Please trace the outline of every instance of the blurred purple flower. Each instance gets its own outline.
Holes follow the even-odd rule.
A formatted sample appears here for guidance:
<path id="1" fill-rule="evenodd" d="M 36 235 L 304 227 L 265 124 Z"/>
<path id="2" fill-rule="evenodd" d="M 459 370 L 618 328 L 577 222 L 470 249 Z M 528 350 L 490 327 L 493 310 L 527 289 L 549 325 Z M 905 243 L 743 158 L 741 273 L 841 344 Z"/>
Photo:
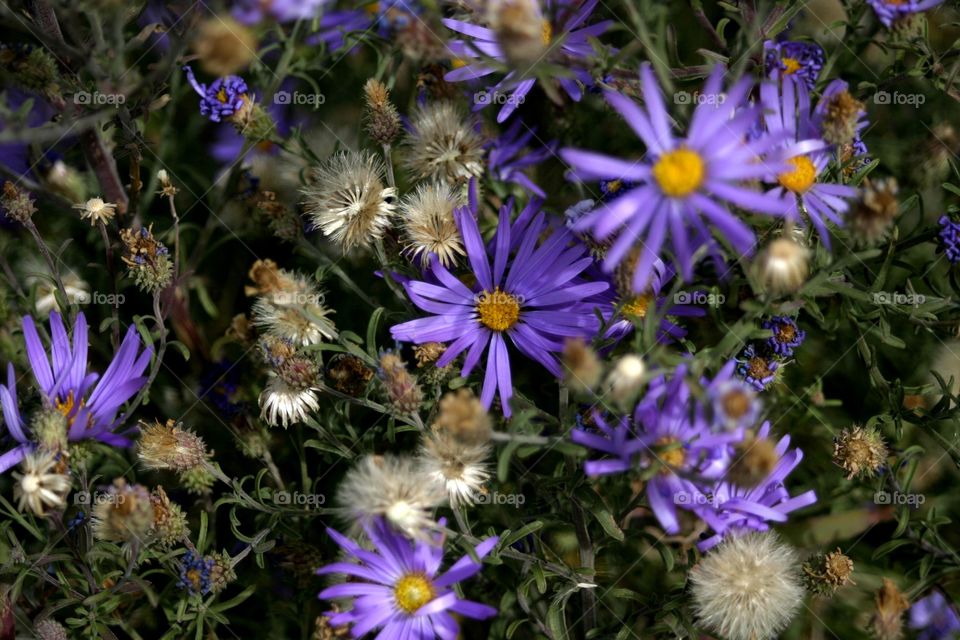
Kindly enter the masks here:
<path id="1" fill-rule="evenodd" d="M 935 7 L 942 3 L 944 0 L 867 0 L 874 10 L 879 20 L 888 28 L 896 21 L 914 14 L 926 11 Z"/>
<path id="2" fill-rule="evenodd" d="M 960 637 L 960 618 L 954 605 L 949 603 L 941 591 L 933 591 L 927 596 L 915 602 L 909 610 L 909 626 L 913 629 L 918 630 L 917 640 L 953 640 Z"/>

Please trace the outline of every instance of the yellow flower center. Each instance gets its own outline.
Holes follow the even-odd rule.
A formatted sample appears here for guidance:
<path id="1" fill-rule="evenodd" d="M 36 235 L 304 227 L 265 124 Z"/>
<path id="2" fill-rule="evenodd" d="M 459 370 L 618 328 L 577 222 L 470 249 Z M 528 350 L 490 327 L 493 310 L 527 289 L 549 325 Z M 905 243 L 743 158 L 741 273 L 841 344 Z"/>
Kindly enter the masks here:
<path id="1" fill-rule="evenodd" d="M 780 60 L 784 66 L 784 72 L 788 75 L 794 74 L 796 72 L 801 69 L 801 64 L 797 59 L 789 57 L 785 57 Z"/>
<path id="2" fill-rule="evenodd" d="M 646 316 L 650 302 L 652 301 L 652 296 L 649 294 L 642 294 L 644 295 L 637 296 L 627 301 L 622 307 L 622 313 L 626 315 L 631 315 L 643 318 Z"/>
<path id="3" fill-rule="evenodd" d="M 451 59 L 451 65 L 452 69 L 458 69 L 467 66 L 468 62 L 460 57 L 455 57 Z"/>
<path id="4" fill-rule="evenodd" d="M 216 95 L 217 100 L 225 104 L 228 98 L 226 88 L 222 87 L 218 91 Z"/>
<path id="5" fill-rule="evenodd" d="M 656 445 L 665 448 L 658 453 L 658 458 L 667 468 L 663 469 L 662 473 L 667 474 L 671 473 L 671 469 L 678 468 L 684 464 L 686 454 L 682 446 L 678 444 L 679 442 L 676 438 L 668 436 L 657 440 Z"/>
<path id="6" fill-rule="evenodd" d="M 813 162 L 806 156 L 797 156 L 786 161 L 793 166 L 792 170 L 783 173 L 778 176 L 778 180 L 781 185 L 794 193 L 801 194 L 807 191 L 816 182 L 817 169 Z"/>
<path id="7" fill-rule="evenodd" d="M 544 46 L 548 46 L 552 41 L 553 33 L 553 29 L 551 24 L 549 20 L 545 19 L 542 22 L 541 39 Z"/>
<path id="8" fill-rule="evenodd" d="M 612 180 L 606 183 L 606 188 L 607 192 L 612 194 L 617 192 L 621 189 L 623 185 L 622 180 L 616 179 L 618 180 Z"/>
<path id="9" fill-rule="evenodd" d="M 703 159 L 697 152 L 686 148 L 679 148 L 665 153 L 658 159 L 653 168 L 653 175 L 663 192 L 670 197 L 686 197 L 698 189 L 703 182 L 705 170 Z"/>
<path id="10" fill-rule="evenodd" d="M 738 419 L 747 414 L 751 404 L 751 399 L 747 393 L 741 389 L 733 389 L 722 397 L 721 404 L 726 415 L 734 419 Z"/>
<path id="11" fill-rule="evenodd" d="M 403 575 L 394 587 L 394 594 L 397 606 L 408 614 L 412 614 L 435 597 L 434 587 L 425 575 L 417 573 Z"/>
<path id="12" fill-rule="evenodd" d="M 485 291 L 478 296 L 476 307 L 481 324 L 494 331 L 504 331 L 512 327 L 519 320 L 520 310 L 520 304 L 515 297 L 496 288 L 494 292 Z"/>

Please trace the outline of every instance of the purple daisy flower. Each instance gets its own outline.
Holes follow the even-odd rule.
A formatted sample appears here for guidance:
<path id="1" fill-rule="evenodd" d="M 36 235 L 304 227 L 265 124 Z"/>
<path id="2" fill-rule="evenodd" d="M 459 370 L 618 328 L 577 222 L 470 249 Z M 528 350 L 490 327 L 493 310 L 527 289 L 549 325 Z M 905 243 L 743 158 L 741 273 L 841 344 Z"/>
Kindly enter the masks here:
<path id="1" fill-rule="evenodd" d="M 573 77 L 557 77 L 556 81 L 573 101 L 578 102 L 583 96 L 582 86 L 589 87 L 593 84 L 592 76 L 582 65 L 594 52 L 588 39 L 599 37 L 613 24 L 610 19 L 585 27 L 600 0 L 587 0 L 583 3 L 567 0 L 546 0 L 546 14 L 543 18 L 542 37 L 545 50 L 542 58 L 547 61 L 555 59 L 564 65 Z M 502 70 L 507 59 L 495 32 L 491 29 L 455 19 L 443 19 L 444 25 L 456 32 L 467 36 L 468 40 L 454 40 L 447 45 L 452 54 L 468 64 L 445 74 L 445 80 L 452 82 L 476 80 Z M 512 70 L 496 84 L 488 88 L 488 95 L 505 97 L 496 122 L 504 122 L 524 100 L 537 82 L 537 77 L 526 77 L 526 73 Z M 481 109 L 498 100 L 476 100 L 475 110 Z"/>
<path id="2" fill-rule="evenodd" d="M 737 373 L 752 387 L 757 391 L 763 391 L 767 385 L 774 381 L 776 372 L 779 367 L 779 362 L 762 354 L 752 344 L 747 346 L 737 361 Z"/>
<path id="3" fill-rule="evenodd" d="M 45 406 L 58 411 L 67 418 L 67 436 L 69 441 L 92 439 L 114 446 L 130 446 L 131 440 L 114 432 L 123 420 L 123 415 L 117 416 L 118 409 L 143 387 L 147 379 L 144 375 L 153 351 L 148 347 L 141 352 L 139 335 L 134 325 L 129 328 L 122 343 L 103 376 L 87 372 L 88 363 L 87 354 L 88 327 L 83 313 L 78 313 L 73 330 L 72 346 L 59 313 L 50 312 L 51 348 L 49 357 L 43 346 L 32 318 L 25 316 L 22 321 L 27 356 Z M 0 401 L 8 431 L 18 445 L 0 457 L 0 473 L 19 463 L 33 447 L 18 407 L 14 365 L 8 364 L 8 384 L 0 387 Z"/>
<path id="4" fill-rule="evenodd" d="M 754 388 L 744 380 L 736 375 L 737 360 L 730 360 L 706 387 L 706 396 L 709 406 L 713 430 L 731 430 L 752 428 L 758 420 L 762 409 L 762 404 Z"/>
<path id="5" fill-rule="evenodd" d="M 789 357 L 793 355 L 794 349 L 798 347 L 804 342 L 806 335 L 805 331 L 801 330 L 794 319 L 786 316 L 775 316 L 761 323 L 762 328 L 771 330 L 773 334 L 766 342 L 766 347 L 773 353 L 781 357 Z"/>
<path id="6" fill-rule="evenodd" d="M 412 541 L 395 532 L 380 518 L 364 529 L 376 550 L 368 551 L 330 527 L 327 532 L 347 554 L 358 562 L 338 562 L 319 568 L 318 574 L 345 574 L 359 580 L 330 586 L 319 593 L 319 598 L 326 600 L 352 598 L 352 608 L 342 612 L 327 612 L 333 626 L 350 625 L 350 633 L 356 639 L 378 629 L 382 629 L 376 637 L 385 640 L 456 640 L 460 628 L 452 613 L 475 619 L 486 619 L 497 614 L 495 607 L 460 598 L 451 587 L 479 573 L 483 566 L 466 554 L 443 573 L 439 573 L 443 555 L 442 536 L 430 541 Z M 477 559 L 484 559 L 499 541 L 497 536 L 484 539 L 474 549 Z"/>
<path id="7" fill-rule="evenodd" d="M 698 506 L 694 511 L 717 533 L 697 545 L 703 551 L 717 545 L 727 533 L 735 535 L 751 531 L 766 531 L 769 527 L 769 522 L 786 522 L 789 513 L 815 503 L 817 498 L 814 490 L 809 490 L 792 498 L 784 485 L 785 478 L 795 469 L 804 456 L 799 449 L 789 449 L 790 437 L 786 435 L 775 444 L 774 453 L 778 461 L 767 477 L 752 487 L 741 487 L 724 478 L 704 492 L 711 497 L 708 503 Z M 768 440 L 770 431 L 770 422 L 764 422 L 756 436 L 756 440 Z"/>
<path id="8" fill-rule="evenodd" d="M 537 130 L 529 128 L 522 121 L 517 120 L 495 140 L 488 146 L 488 169 L 496 180 L 516 184 L 541 198 L 546 198 L 546 193 L 525 174 L 526 170 L 539 164 L 555 152 L 556 142 L 550 142 L 534 151 L 528 147 Z"/>
<path id="9" fill-rule="evenodd" d="M 790 210 L 790 202 L 781 195 L 760 193 L 742 184 L 788 168 L 784 163 L 771 163 L 764 158 L 780 141 L 768 135 L 746 140 L 760 113 L 760 107 L 744 105 L 753 82 L 745 77 L 723 92 L 724 67 L 718 65 L 711 74 L 693 114 L 686 138 L 674 137 L 665 103 L 649 63 L 642 65 L 640 72 L 645 110 L 621 93 L 606 91 L 606 100 L 627 122 L 647 147 L 647 155 L 641 160 L 622 160 L 598 153 L 574 149 L 562 149 L 561 156 L 573 169 L 574 177 L 583 180 L 624 180 L 638 185 L 609 203 L 602 203 L 576 225 L 579 230 L 589 230 L 599 242 L 617 236 L 604 259 L 604 269 L 611 272 L 639 242 L 644 246 L 634 273 L 634 289 L 641 292 L 650 279 L 653 265 L 669 235 L 672 244 L 675 262 L 684 280 L 691 279 L 695 252 L 711 237 L 708 222 L 740 252 L 747 255 L 754 249 L 755 235 L 723 202 L 751 211 L 785 217 Z"/>
<path id="10" fill-rule="evenodd" d="M 284 23 L 299 20 L 308 20 L 317 15 L 320 11 L 330 0 L 238 0 L 233 5 L 232 14 L 235 19 L 244 24 L 251 25 L 256 24 L 269 17 L 279 23 Z"/>
<path id="11" fill-rule="evenodd" d="M 809 93 L 805 85 L 791 82 L 764 82 L 761 88 L 761 100 L 764 107 L 764 122 L 769 133 L 786 142 L 781 152 L 788 165 L 787 170 L 766 178 L 779 184 L 767 193 L 786 198 L 789 203 L 787 214 L 792 220 L 799 220 L 801 212 L 806 214 L 816 229 L 826 247 L 831 247 L 826 222 L 831 221 L 839 226 L 843 224 L 842 214 L 849 209 L 848 200 L 857 196 L 857 190 L 850 186 L 825 182 L 826 170 L 832 159 L 831 146 L 820 137 L 816 113 L 812 113 Z M 841 90 L 841 85 L 832 85 L 834 92 Z"/>
<path id="12" fill-rule="evenodd" d="M 769 41 L 764 42 L 765 62 L 768 74 L 778 75 L 784 79 L 802 83 L 811 91 L 814 87 L 825 62 L 824 50 L 817 44 L 799 41 Z"/>
<path id="13" fill-rule="evenodd" d="M 955 607 L 949 603 L 941 591 L 933 591 L 927 596 L 915 602 L 909 610 L 909 627 L 918 631 L 917 640 L 950 640 L 960 637 L 960 618 Z"/>
<path id="14" fill-rule="evenodd" d="M 228 76 L 219 78 L 209 85 L 198 83 L 192 70 L 188 65 L 182 68 L 186 73 L 190 84 L 200 97 L 200 113 L 214 122 L 220 122 L 238 112 L 250 98 L 247 94 L 249 90 L 245 81 L 237 76 Z"/>
<path id="15" fill-rule="evenodd" d="M 960 222 L 953 221 L 947 216 L 943 214 L 938 221 L 940 226 L 939 237 L 939 242 L 949 261 L 954 264 L 960 263 Z"/>
<path id="16" fill-rule="evenodd" d="M 599 322 L 588 299 L 608 289 L 607 282 L 586 282 L 577 277 L 593 263 L 581 244 L 565 229 L 555 226 L 547 239 L 537 246 L 538 239 L 548 226 L 538 200 L 532 200 L 514 224 L 510 223 L 511 202 L 500 209 L 498 230 L 490 243 L 493 254 L 492 265 L 471 208 L 461 206 L 454 213 L 475 281 L 470 287 L 455 277 L 436 259 L 432 257 L 430 268 L 433 282 L 410 280 L 403 284 L 415 306 L 434 315 L 393 326 L 390 331 L 394 339 L 421 344 L 427 342 L 448 342 L 448 348 L 435 364 L 439 367 L 447 366 L 460 354 L 467 351 L 461 375 L 467 377 L 479 362 L 484 352 L 488 351 L 481 401 L 488 409 L 498 391 L 504 415 L 510 416 L 509 400 L 513 393 L 508 343 L 558 377 L 562 377 L 562 368 L 556 355 L 568 337 L 592 338 L 599 329 Z"/>
<path id="17" fill-rule="evenodd" d="M 914 14 L 927 11 L 941 4 L 944 0 L 867 0 L 874 10 L 879 20 L 888 28 L 896 21 Z"/>

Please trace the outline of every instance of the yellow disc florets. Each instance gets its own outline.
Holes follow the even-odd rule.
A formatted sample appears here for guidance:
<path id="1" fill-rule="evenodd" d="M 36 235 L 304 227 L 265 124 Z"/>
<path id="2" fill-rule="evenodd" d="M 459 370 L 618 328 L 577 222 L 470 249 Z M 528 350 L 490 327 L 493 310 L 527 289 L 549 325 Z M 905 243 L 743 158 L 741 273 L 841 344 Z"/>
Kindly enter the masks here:
<path id="1" fill-rule="evenodd" d="M 784 172 L 778 176 L 779 183 L 788 190 L 798 194 L 802 194 L 811 188 L 816 181 L 817 171 L 816 167 L 812 161 L 806 156 L 796 156 L 787 160 L 787 163 L 793 167 L 792 170 Z"/>
<path id="2" fill-rule="evenodd" d="M 394 595 L 397 606 L 406 613 L 412 614 L 429 602 L 435 597 L 434 587 L 430 581 L 424 574 L 412 573 L 401 577 L 394 586 Z"/>
<path id="3" fill-rule="evenodd" d="M 652 170 L 654 178 L 666 196 L 680 198 L 688 196 L 700 187 L 705 177 L 705 167 L 702 157 L 695 151 L 682 147 L 662 154 L 654 165 Z"/>
<path id="4" fill-rule="evenodd" d="M 481 324 L 494 331 L 505 331 L 513 326 L 519 320 L 520 312 L 520 304 L 517 298 L 496 288 L 493 292 L 485 291 L 477 297 L 476 309 Z"/>

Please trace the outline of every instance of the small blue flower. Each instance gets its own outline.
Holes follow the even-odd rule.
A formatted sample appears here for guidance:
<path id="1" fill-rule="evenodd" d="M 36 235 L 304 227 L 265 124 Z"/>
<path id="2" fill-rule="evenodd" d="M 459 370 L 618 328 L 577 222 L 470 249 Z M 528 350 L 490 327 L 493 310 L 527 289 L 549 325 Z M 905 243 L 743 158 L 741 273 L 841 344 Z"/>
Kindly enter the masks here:
<path id="1" fill-rule="evenodd" d="M 809 89 L 813 89 L 825 62 L 824 52 L 819 46 L 813 43 L 798 41 L 768 41 L 764 43 L 765 53 L 765 62 L 768 74 L 777 69 L 783 79 L 802 83 Z"/>
<path id="2" fill-rule="evenodd" d="M 944 215 L 938 221 L 941 228 L 939 234 L 940 243 L 950 262 L 954 264 L 960 263 L 960 223 L 951 220 L 948 216 Z"/>
<path id="3" fill-rule="evenodd" d="M 784 316 L 776 316 L 763 322 L 761 326 L 772 331 L 773 335 L 767 340 L 766 347 L 773 353 L 782 357 L 789 357 L 793 355 L 794 349 L 798 347 L 805 341 L 806 332 L 800 329 L 794 319 Z"/>
<path id="4" fill-rule="evenodd" d="M 203 595 L 208 593 L 211 588 L 210 574 L 215 564 L 213 558 L 204 557 L 189 549 L 181 560 L 178 580 L 177 584 L 178 588 L 188 591 L 191 595 Z"/>
<path id="5" fill-rule="evenodd" d="M 243 107 L 245 101 L 249 99 L 247 94 L 249 90 L 245 81 L 237 76 L 227 76 L 219 78 L 209 85 L 199 83 L 190 67 L 184 65 L 183 70 L 187 73 L 188 81 L 200 97 L 200 113 L 214 122 L 219 122 L 233 115 Z"/>
<path id="6" fill-rule="evenodd" d="M 778 362 L 759 353 L 752 343 L 743 352 L 738 360 L 737 372 L 749 384 L 758 391 L 762 391 L 775 379 L 775 373 L 779 366 Z"/>

